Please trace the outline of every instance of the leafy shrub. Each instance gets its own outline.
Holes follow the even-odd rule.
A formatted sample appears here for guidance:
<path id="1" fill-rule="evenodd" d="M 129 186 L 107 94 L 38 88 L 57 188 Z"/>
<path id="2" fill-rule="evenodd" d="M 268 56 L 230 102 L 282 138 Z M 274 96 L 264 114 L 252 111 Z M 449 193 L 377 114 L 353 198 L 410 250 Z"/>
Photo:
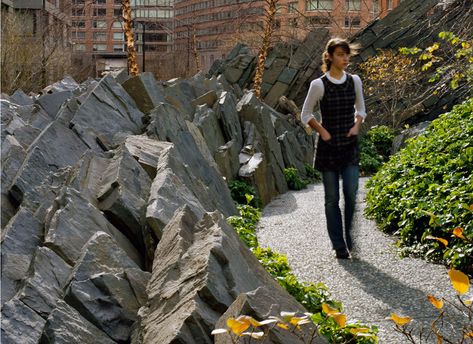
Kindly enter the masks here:
<path id="1" fill-rule="evenodd" d="M 316 183 L 321 181 L 322 180 L 321 173 L 315 169 L 310 165 L 306 163 L 304 165 L 306 174 L 310 181 L 311 182 Z"/>
<path id="2" fill-rule="evenodd" d="M 367 134 L 362 137 L 360 141 L 360 168 L 364 175 L 369 175 L 377 172 L 382 165 L 389 157 L 393 140 L 395 135 L 394 130 L 386 126 L 374 126 L 369 130 Z"/>
<path id="3" fill-rule="evenodd" d="M 234 180 L 229 183 L 229 187 L 231 194 L 232 199 L 239 204 L 247 204 L 246 195 L 252 195 L 253 197 L 252 201 L 248 204 L 261 209 L 262 204 L 261 200 L 257 196 L 256 189 L 247 182 L 243 180 Z"/>
<path id="4" fill-rule="evenodd" d="M 368 189 L 366 214 L 377 221 L 381 229 L 388 232 L 395 232 L 400 235 L 400 245 L 404 247 L 404 253 L 422 255 L 431 260 L 439 261 L 468 273 L 473 274 L 473 177 L 473 97 L 460 105 L 455 106 L 451 112 L 442 115 L 433 121 L 425 133 L 416 138 L 409 140 L 407 146 L 391 158 L 375 176 L 367 183 Z M 452 234 L 455 229 L 460 229 L 468 240 L 464 240 Z"/>
<path id="5" fill-rule="evenodd" d="M 283 170 L 288 187 L 292 190 L 300 190 L 305 188 L 309 182 L 305 180 L 300 177 L 299 172 L 296 168 L 291 167 Z"/>

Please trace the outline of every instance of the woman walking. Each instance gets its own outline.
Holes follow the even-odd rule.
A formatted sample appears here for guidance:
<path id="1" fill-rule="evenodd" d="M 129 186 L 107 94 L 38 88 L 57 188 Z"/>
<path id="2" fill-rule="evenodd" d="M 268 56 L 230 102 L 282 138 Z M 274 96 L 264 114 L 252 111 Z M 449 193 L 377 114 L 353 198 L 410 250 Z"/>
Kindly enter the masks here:
<path id="1" fill-rule="evenodd" d="M 347 259 L 353 248 L 353 243 L 351 235 L 352 221 L 355 209 L 356 196 L 358 188 L 359 168 L 359 149 L 357 137 L 362 123 L 366 116 L 361 79 L 356 75 L 345 73 L 353 48 L 346 40 L 335 38 L 328 42 L 324 53 L 322 71 L 326 73 L 321 77 L 312 81 L 302 109 L 301 118 L 303 123 L 307 124 L 317 131 L 320 137 L 317 148 L 315 166 L 322 174 L 325 196 L 325 210 L 328 233 L 337 258 Z M 345 203 L 344 220 L 342 223 L 342 217 L 339 205 L 339 179 L 341 175 L 343 183 L 343 192 Z M 312 112 L 316 105 L 320 110 L 322 122 L 317 121 Z"/>

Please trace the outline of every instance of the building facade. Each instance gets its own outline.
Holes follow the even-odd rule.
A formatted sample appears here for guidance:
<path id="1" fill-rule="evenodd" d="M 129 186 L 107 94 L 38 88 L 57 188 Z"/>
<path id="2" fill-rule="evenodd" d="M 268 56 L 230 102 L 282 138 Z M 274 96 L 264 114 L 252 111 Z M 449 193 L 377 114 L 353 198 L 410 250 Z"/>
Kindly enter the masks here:
<path id="1" fill-rule="evenodd" d="M 238 40 L 248 43 L 255 51 L 260 45 L 264 22 L 264 1 L 241 0 L 175 0 L 175 50 L 180 51 L 185 58 L 187 66 L 195 67 L 197 61 L 203 71 L 207 70 L 216 59 L 225 57 Z M 321 27 L 329 28 L 333 35 L 344 37 L 350 36 L 376 18 L 383 18 L 403 0 L 279 0 L 278 5 L 278 12 L 275 24 L 275 31 L 274 36 L 277 41 L 289 41 L 293 39 L 303 39 L 309 30 Z M 192 59 L 192 55 L 197 55 L 198 61 Z"/>
<path id="2" fill-rule="evenodd" d="M 122 8 L 121 0 L 72 0 L 70 13 L 72 28 L 71 36 L 76 63 L 83 65 L 84 69 L 93 67 L 94 71 L 83 71 L 98 76 L 105 72 L 127 68 L 126 49 L 125 38 L 123 29 Z M 172 51 L 172 26 L 171 19 L 173 15 L 172 0 L 131 0 L 133 24 L 135 32 L 135 42 L 137 47 L 140 70 L 147 65 L 151 68 L 150 61 L 154 63 L 157 57 L 161 57 Z"/>

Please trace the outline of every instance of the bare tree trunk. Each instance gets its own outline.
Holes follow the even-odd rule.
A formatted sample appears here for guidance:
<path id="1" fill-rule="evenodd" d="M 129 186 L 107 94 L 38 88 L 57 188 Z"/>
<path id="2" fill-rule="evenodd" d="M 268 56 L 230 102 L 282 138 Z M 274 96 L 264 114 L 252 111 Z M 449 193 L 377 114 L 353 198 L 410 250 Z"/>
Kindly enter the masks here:
<path id="1" fill-rule="evenodd" d="M 271 42 L 271 38 L 274 30 L 274 26 L 275 17 L 277 9 L 276 7 L 279 0 L 265 0 L 268 5 L 268 9 L 265 13 L 265 26 L 262 46 L 260 50 L 258 55 L 258 59 L 254 81 L 254 85 L 255 95 L 259 98 L 261 98 L 261 88 L 265 62 L 267 57 Z"/>
<path id="2" fill-rule="evenodd" d="M 131 76 L 135 76 L 139 73 L 137 59 L 137 55 L 134 42 L 134 34 L 132 26 L 131 9 L 130 0 L 122 0 L 122 8 L 124 23 L 124 30 L 126 39 L 127 49 L 127 56 L 129 69 L 129 73 Z"/>
<path id="3" fill-rule="evenodd" d="M 198 58 L 197 47 L 197 42 L 196 37 L 195 28 L 193 25 L 193 37 L 192 35 L 193 41 L 193 51 L 195 63 L 196 68 L 197 72 L 199 72 L 201 71 L 200 62 Z"/>

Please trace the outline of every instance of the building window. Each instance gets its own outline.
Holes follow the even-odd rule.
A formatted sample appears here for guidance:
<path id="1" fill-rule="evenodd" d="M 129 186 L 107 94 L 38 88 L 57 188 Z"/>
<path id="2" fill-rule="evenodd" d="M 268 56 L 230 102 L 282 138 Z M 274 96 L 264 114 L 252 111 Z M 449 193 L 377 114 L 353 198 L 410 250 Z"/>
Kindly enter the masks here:
<path id="1" fill-rule="evenodd" d="M 373 14 L 377 16 L 379 13 L 380 12 L 379 7 L 379 0 L 373 0 L 373 11 L 372 9 Z"/>
<path id="2" fill-rule="evenodd" d="M 94 8 L 93 11 L 93 16 L 106 16 L 106 8 Z"/>
<path id="3" fill-rule="evenodd" d="M 117 29 L 122 29 L 123 27 L 122 22 L 120 21 L 114 21 L 112 25 L 112 28 Z"/>
<path id="4" fill-rule="evenodd" d="M 84 9 L 82 8 L 72 8 L 72 16 L 84 16 Z"/>
<path id="5" fill-rule="evenodd" d="M 392 10 L 393 6 L 393 4 L 392 0 L 388 0 L 387 3 L 387 8 L 388 10 Z"/>
<path id="6" fill-rule="evenodd" d="M 99 32 L 93 32 L 93 39 L 96 41 L 107 41 L 107 32 L 103 32 L 97 31 Z"/>
<path id="7" fill-rule="evenodd" d="M 81 5 L 85 4 L 85 0 L 73 0 L 72 3 L 72 4 L 77 5 Z"/>
<path id="8" fill-rule="evenodd" d="M 308 11 L 317 10 L 331 10 L 333 6 L 333 0 L 307 0 L 306 4 L 306 8 Z"/>
<path id="9" fill-rule="evenodd" d="M 73 44 L 73 50 L 76 51 L 85 51 L 86 49 L 86 48 L 85 44 Z"/>
<path id="10" fill-rule="evenodd" d="M 298 21 L 297 19 L 299 18 L 289 18 L 289 26 L 295 28 L 299 27 L 298 26 Z"/>
<path id="11" fill-rule="evenodd" d="M 106 29 L 107 27 L 107 22 L 103 20 L 97 20 L 93 21 L 93 27 L 96 28 Z"/>
<path id="12" fill-rule="evenodd" d="M 85 21 L 72 21 L 72 27 L 79 28 L 85 28 Z"/>
<path id="13" fill-rule="evenodd" d="M 350 11 L 360 11 L 361 9 L 361 0 L 346 0 L 346 9 Z"/>
<path id="14" fill-rule="evenodd" d="M 85 32 L 83 31 L 72 31 L 72 39 L 79 40 L 84 40 L 85 38 Z"/>
<path id="15" fill-rule="evenodd" d="M 124 36 L 123 32 L 114 32 L 113 35 L 113 40 L 116 41 L 124 41 Z"/>
<path id="16" fill-rule="evenodd" d="M 106 0 L 93 0 L 93 4 L 101 5 L 105 5 L 106 4 Z"/>
<path id="17" fill-rule="evenodd" d="M 330 26 L 331 22 L 330 18 L 326 16 L 310 16 L 312 17 L 308 17 L 308 23 L 313 26 L 321 26 L 323 27 Z"/>
<path id="18" fill-rule="evenodd" d="M 123 52 L 127 49 L 124 49 L 124 45 L 122 44 L 114 44 L 113 47 L 113 51 L 116 52 Z"/>
<path id="19" fill-rule="evenodd" d="M 361 18 L 357 16 L 358 17 L 345 17 L 345 27 L 351 28 L 352 27 L 360 27 L 361 25 Z"/>
<path id="20" fill-rule="evenodd" d="M 288 12 L 290 13 L 294 13 L 298 12 L 298 3 L 296 2 L 292 2 L 288 4 Z"/>
<path id="21" fill-rule="evenodd" d="M 122 9 L 121 8 L 117 8 L 113 10 L 113 13 L 114 17 L 121 17 L 122 13 Z"/>
<path id="22" fill-rule="evenodd" d="M 107 45 L 105 44 L 93 44 L 93 51 L 106 51 L 107 49 Z"/>

